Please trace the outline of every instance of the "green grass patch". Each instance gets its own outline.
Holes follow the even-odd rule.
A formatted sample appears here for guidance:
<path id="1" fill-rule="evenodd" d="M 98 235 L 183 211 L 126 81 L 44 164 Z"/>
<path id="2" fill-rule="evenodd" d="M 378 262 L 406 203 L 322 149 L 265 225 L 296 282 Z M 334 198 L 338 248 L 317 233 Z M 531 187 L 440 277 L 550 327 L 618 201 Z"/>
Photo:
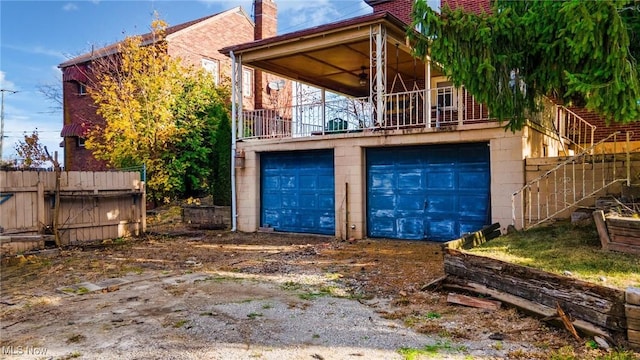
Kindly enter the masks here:
<path id="1" fill-rule="evenodd" d="M 321 297 L 328 296 L 330 295 L 330 293 L 322 290 L 311 290 L 311 291 L 303 293 L 301 293 L 298 295 L 300 299 L 305 300 L 313 300 L 317 299 Z"/>
<path id="2" fill-rule="evenodd" d="M 426 319 L 437 319 L 441 318 L 441 314 L 440 314 L 436 312 L 433 312 L 429 311 L 425 316 Z"/>
<path id="3" fill-rule="evenodd" d="M 181 320 L 176 321 L 173 325 L 174 328 L 180 328 L 187 324 L 189 321 L 190 320 L 183 319 Z"/>
<path id="4" fill-rule="evenodd" d="M 637 360 L 638 358 L 637 354 L 631 351 L 627 350 L 614 349 L 610 351 L 603 355 L 589 356 L 586 358 L 597 360 Z M 585 359 L 585 354 L 577 354 L 571 346 L 566 346 L 552 352 L 549 357 L 550 360 L 580 360 Z"/>
<path id="5" fill-rule="evenodd" d="M 448 341 L 443 342 L 439 341 L 435 343 L 430 345 L 426 345 L 421 348 L 410 348 L 404 347 L 399 349 L 398 352 L 403 356 L 405 360 L 413 360 L 418 359 L 421 357 L 432 357 L 437 355 L 443 352 L 449 353 L 454 352 L 460 352 L 468 350 L 465 346 L 454 346 Z"/>
<path id="6" fill-rule="evenodd" d="M 468 251 L 472 253 L 557 274 L 564 274 L 568 271 L 571 277 L 590 282 L 621 289 L 625 289 L 630 286 L 640 286 L 640 257 L 629 254 L 603 251 L 600 242 L 595 225 L 575 225 L 568 222 L 556 223 L 550 226 L 539 227 L 499 237 Z"/>
<path id="7" fill-rule="evenodd" d="M 281 289 L 289 291 L 294 291 L 298 290 L 302 288 L 302 285 L 298 283 L 291 281 L 286 281 L 288 282 L 284 282 L 281 286 L 280 285 Z"/>
<path id="8" fill-rule="evenodd" d="M 257 317 L 261 317 L 264 315 L 261 313 L 252 312 L 248 314 L 247 317 L 253 320 L 254 319 L 259 318 Z"/>

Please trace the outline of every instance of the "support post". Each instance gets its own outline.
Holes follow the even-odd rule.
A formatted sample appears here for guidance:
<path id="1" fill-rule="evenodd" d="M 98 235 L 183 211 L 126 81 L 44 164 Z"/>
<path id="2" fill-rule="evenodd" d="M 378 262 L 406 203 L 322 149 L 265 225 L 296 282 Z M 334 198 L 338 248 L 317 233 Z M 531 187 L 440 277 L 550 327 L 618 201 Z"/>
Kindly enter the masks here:
<path id="1" fill-rule="evenodd" d="M 322 134 L 324 135 L 326 132 L 326 92 L 324 88 L 322 88 L 321 91 L 321 107 L 322 111 L 321 115 L 322 125 Z"/>
<path id="2" fill-rule="evenodd" d="M 371 76 L 370 89 L 370 102 L 374 108 L 374 112 L 376 115 L 376 124 L 383 127 L 386 110 L 385 102 L 386 88 L 386 52 L 387 47 L 386 34 L 386 30 L 384 26 L 380 24 L 378 25 L 372 25 L 370 29 L 370 72 Z"/>
<path id="3" fill-rule="evenodd" d="M 232 109 L 231 113 L 232 127 L 231 158 L 231 220 L 232 226 L 231 231 L 234 232 L 237 230 L 237 205 L 236 182 L 235 160 L 236 150 L 236 145 L 238 122 L 238 113 L 242 111 L 242 70 L 241 59 L 237 59 L 233 51 L 231 51 L 230 55 L 232 62 Z M 240 98 L 240 103 L 238 104 L 238 98 Z M 242 131 L 242 124 L 240 127 L 240 131 Z"/>
<path id="4" fill-rule="evenodd" d="M 427 56 L 425 66 L 426 67 L 425 72 L 426 76 L 425 83 L 425 95 L 424 99 L 425 105 L 425 110 L 424 112 L 426 116 L 426 127 L 429 128 L 431 127 L 431 109 L 432 105 L 431 82 L 431 61 L 430 56 Z"/>

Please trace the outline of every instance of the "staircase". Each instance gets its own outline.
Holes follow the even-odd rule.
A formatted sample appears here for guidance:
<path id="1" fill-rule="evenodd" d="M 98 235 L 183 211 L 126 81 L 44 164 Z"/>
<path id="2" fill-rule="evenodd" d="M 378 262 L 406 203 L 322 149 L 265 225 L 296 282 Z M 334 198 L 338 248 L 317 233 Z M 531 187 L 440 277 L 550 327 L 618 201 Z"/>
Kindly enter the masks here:
<path id="1" fill-rule="evenodd" d="M 561 155 L 566 156 L 570 156 L 581 152 L 594 145 L 594 139 L 596 127 L 582 118 L 582 117 L 566 107 L 557 103 L 549 97 L 542 97 L 540 103 L 541 111 L 533 116 L 533 121 L 543 127 L 544 129 L 551 130 L 561 145 Z"/>
<path id="2" fill-rule="evenodd" d="M 625 153 L 607 152 L 602 144 L 606 142 L 616 142 L 621 136 L 621 132 L 615 132 L 599 142 L 588 147 L 578 147 L 580 152 L 560 163 L 537 178 L 532 180 L 512 195 L 512 224 L 517 228 L 527 229 L 539 225 L 580 204 L 592 198 L 615 184 L 625 182 L 630 185 L 631 176 L 629 167 L 630 161 L 629 145 Z M 573 147 L 580 144 L 570 139 Z M 629 136 L 627 132 L 625 141 L 629 142 Z"/>

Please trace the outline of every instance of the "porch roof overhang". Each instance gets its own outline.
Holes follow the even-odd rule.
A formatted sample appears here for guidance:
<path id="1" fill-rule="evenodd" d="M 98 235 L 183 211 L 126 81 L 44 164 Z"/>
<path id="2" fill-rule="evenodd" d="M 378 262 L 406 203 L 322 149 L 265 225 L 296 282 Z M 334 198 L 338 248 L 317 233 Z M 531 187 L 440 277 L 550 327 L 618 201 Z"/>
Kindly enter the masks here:
<path id="1" fill-rule="evenodd" d="M 220 52 L 229 56 L 233 52 L 233 56 L 240 57 L 243 65 L 262 70 L 287 78 L 350 96 L 360 97 L 369 95 L 369 86 L 360 85 L 360 76 L 364 70 L 368 79 L 371 69 L 370 54 L 371 28 L 380 25 L 385 28 L 387 45 L 387 81 L 390 85 L 398 72 L 405 83 L 409 81 L 408 88 L 412 86 L 414 79 L 425 79 L 425 69 L 424 62 L 413 57 L 411 53 L 411 45 L 406 35 L 407 25 L 387 11 L 363 16 L 252 42 L 223 48 Z"/>

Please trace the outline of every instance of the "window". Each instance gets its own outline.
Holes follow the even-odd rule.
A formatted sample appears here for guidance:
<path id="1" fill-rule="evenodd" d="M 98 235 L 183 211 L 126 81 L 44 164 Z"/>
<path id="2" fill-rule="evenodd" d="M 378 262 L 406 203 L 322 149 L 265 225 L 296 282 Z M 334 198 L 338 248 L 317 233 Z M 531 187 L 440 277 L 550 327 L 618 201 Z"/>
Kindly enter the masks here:
<path id="1" fill-rule="evenodd" d="M 206 59 L 202 59 L 201 61 L 202 67 L 214 77 L 214 82 L 217 86 L 219 83 L 219 65 L 218 61 Z"/>
<path id="2" fill-rule="evenodd" d="M 77 147 L 85 147 L 85 138 L 77 137 Z"/>
<path id="3" fill-rule="evenodd" d="M 456 103 L 456 94 L 455 89 L 452 82 L 446 81 L 448 82 L 437 82 L 437 106 L 440 108 L 455 108 L 457 104 Z"/>
<path id="4" fill-rule="evenodd" d="M 77 82 L 77 89 L 78 95 L 86 95 L 86 85 L 84 84 L 85 83 Z"/>
<path id="5" fill-rule="evenodd" d="M 243 82 L 242 86 L 243 96 L 246 97 L 251 97 L 253 92 L 252 89 L 252 77 L 253 71 L 249 69 L 243 69 L 243 73 L 242 78 Z"/>

